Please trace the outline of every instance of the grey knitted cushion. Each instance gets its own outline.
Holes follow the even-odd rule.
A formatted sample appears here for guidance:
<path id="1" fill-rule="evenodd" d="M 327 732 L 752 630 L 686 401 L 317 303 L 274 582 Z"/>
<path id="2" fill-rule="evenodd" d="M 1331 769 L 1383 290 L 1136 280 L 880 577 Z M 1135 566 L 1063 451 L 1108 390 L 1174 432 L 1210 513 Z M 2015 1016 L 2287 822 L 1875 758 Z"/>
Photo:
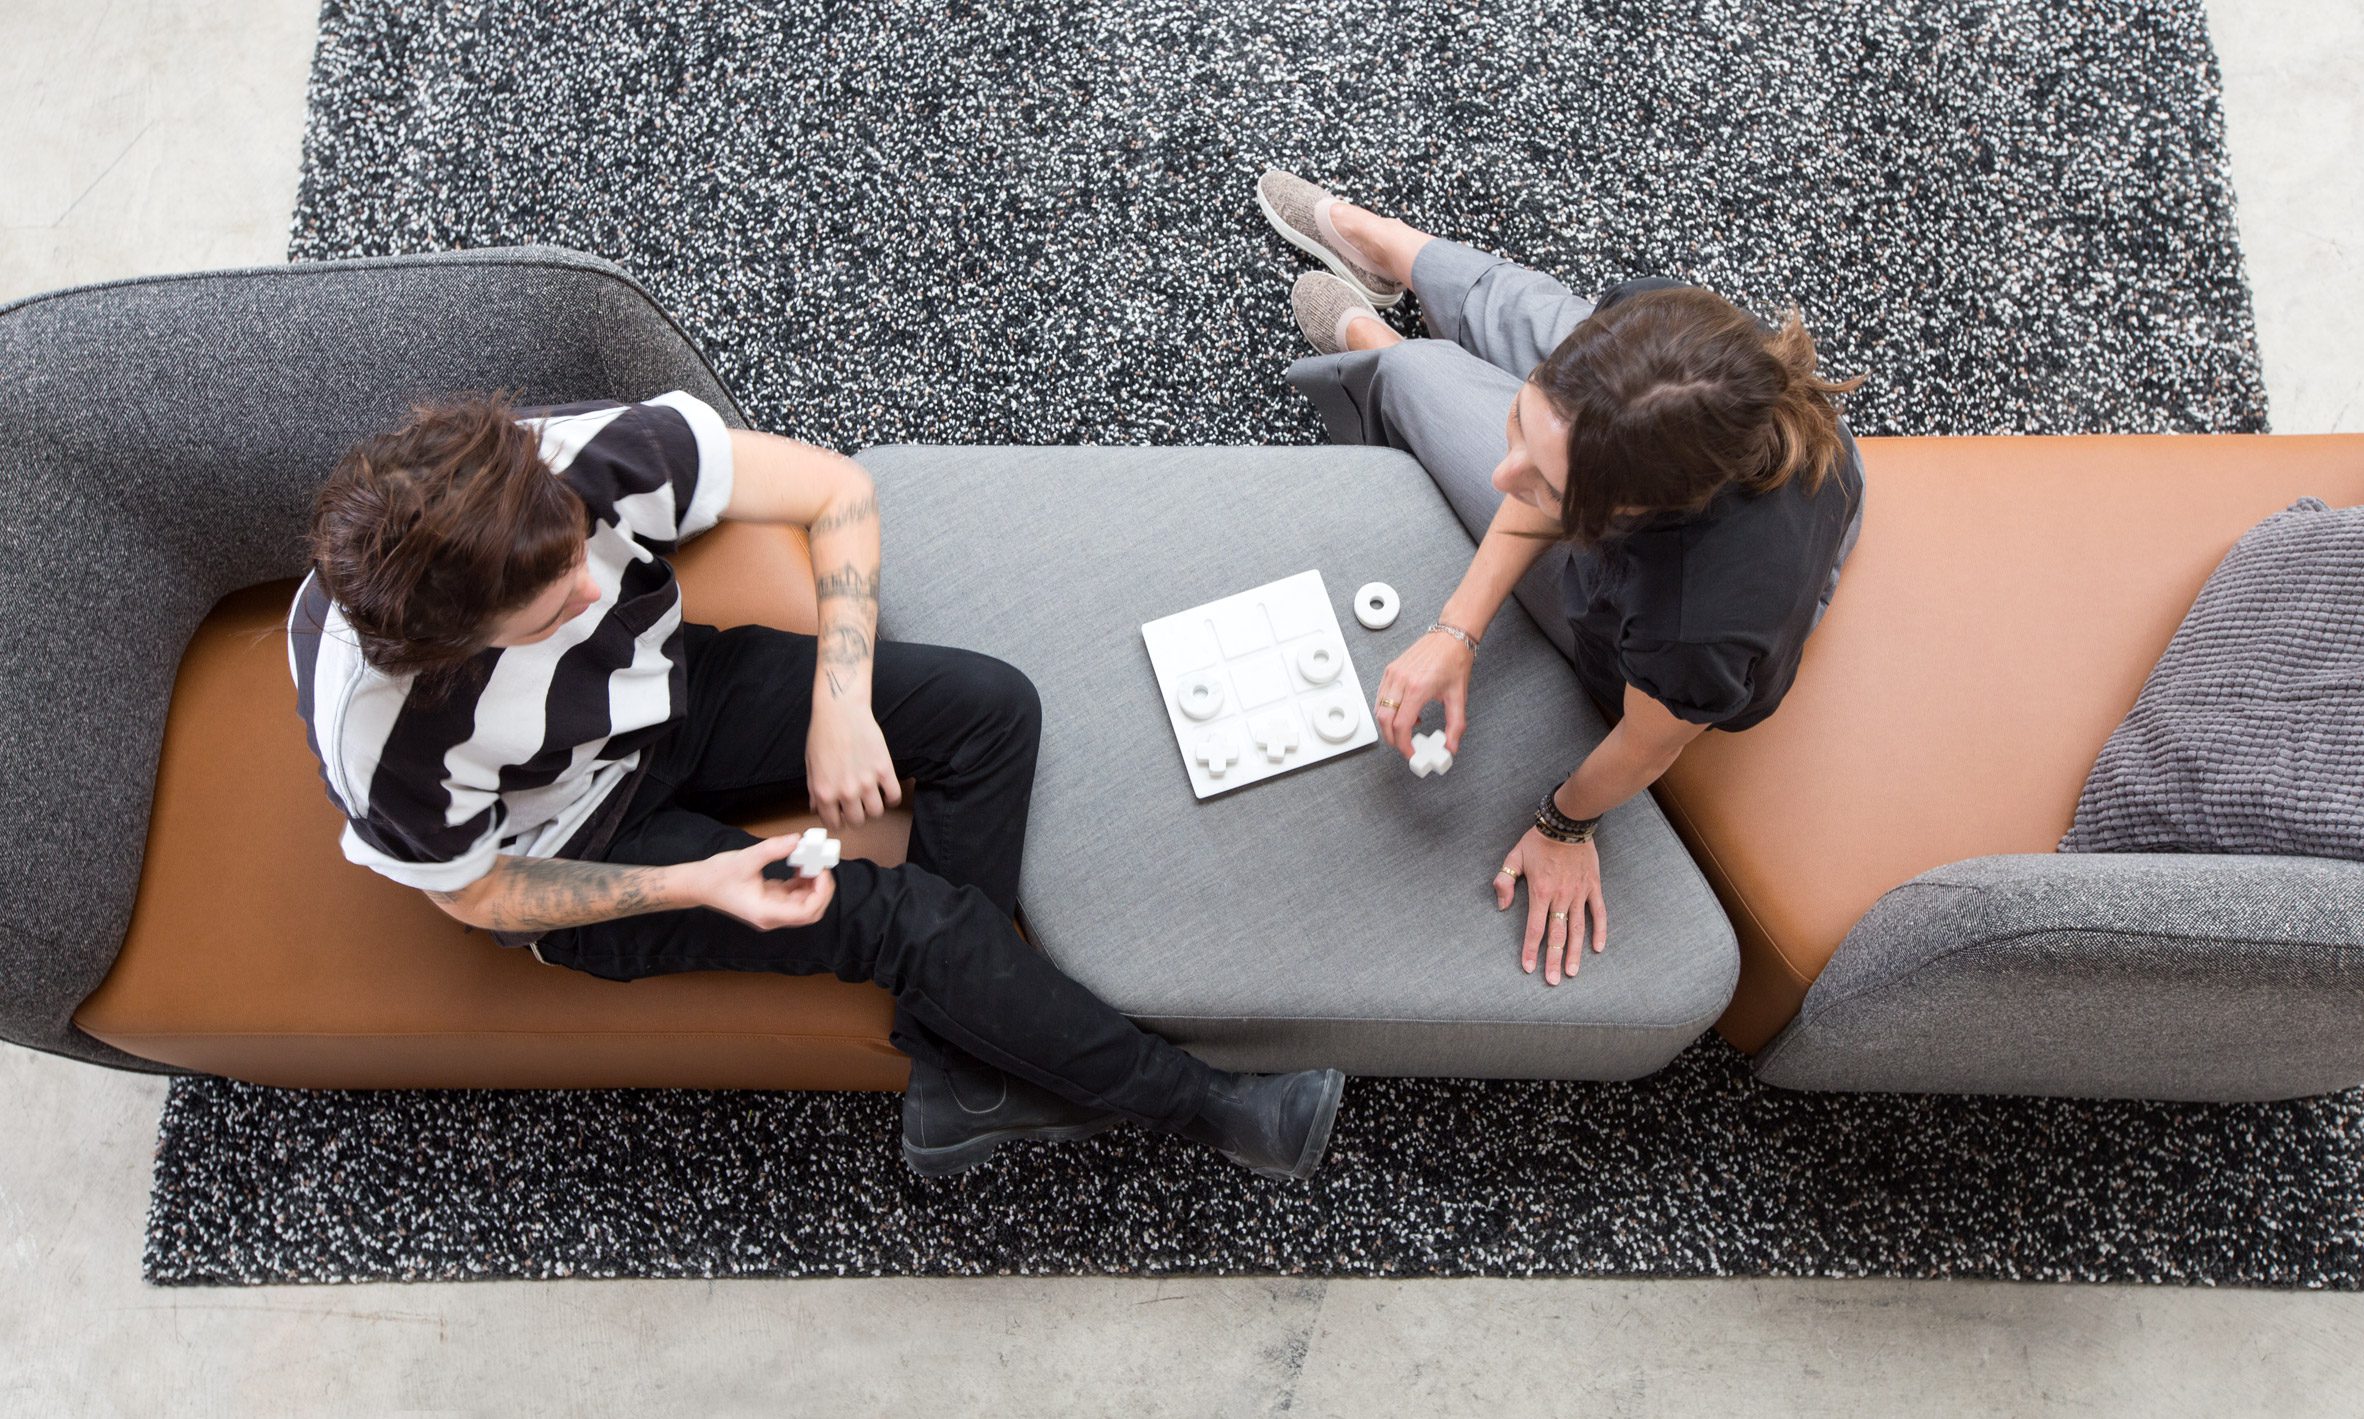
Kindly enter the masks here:
<path id="1" fill-rule="evenodd" d="M 2177 851 L 2284 854 L 2364 859 L 2364 507 L 2340 509 L 2307 498 L 2245 533 L 2211 576 L 2147 682 L 2134 708 L 2109 739 L 2084 789 L 2062 851 Z"/>

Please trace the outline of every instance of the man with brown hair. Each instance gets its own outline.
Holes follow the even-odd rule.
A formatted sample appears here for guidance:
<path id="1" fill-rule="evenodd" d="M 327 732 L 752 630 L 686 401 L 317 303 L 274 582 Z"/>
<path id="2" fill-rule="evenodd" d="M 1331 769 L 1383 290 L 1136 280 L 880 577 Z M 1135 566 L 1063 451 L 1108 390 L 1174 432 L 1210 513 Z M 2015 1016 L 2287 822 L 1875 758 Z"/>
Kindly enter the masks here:
<path id="1" fill-rule="evenodd" d="M 710 406 L 678 391 L 640 404 L 597 403 L 521 413 L 484 398 L 418 410 L 409 425 L 351 449 L 322 490 L 313 515 L 313 565 L 290 614 L 290 654 L 302 711 L 329 792 L 347 818 L 346 857 L 427 894 L 446 912 L 546 961 L 619 981 L 686 970 L 761 970 L 875 981 L 897 997 L 894 1042 L 914 1058 L 902 1142 L 910 1166 L 931 1176 L 971 1167 L 1012 1137 L 1078 1138 L 1126 1120 L 1199 1139 L 1258 1172 L 1302 1178 L 1319 1162 L 1343 1087 L 1336 1070 L 1247 1077 L 1215 1070 L 1129 1022 L 1032 950 L 1012 925 L 1041 716 L 1033 686 L 1010 665 L 964 650 L 876 642 L 880 521 L 868 476 L 847 457 L 782 438 L 727 428 Z M 821 634 L 685 624 L 669 554 L 723 518 L 804 526 L 810 539 Z M 900 801 L 902 779 L 916 780 L 908 863 L 891 869 L 856 859 L 808 880 L 784 862 L 796 839 L 760 840 L 725 821 L 742 810 L 802 792 L 831 828 L 859 825 Z"/>

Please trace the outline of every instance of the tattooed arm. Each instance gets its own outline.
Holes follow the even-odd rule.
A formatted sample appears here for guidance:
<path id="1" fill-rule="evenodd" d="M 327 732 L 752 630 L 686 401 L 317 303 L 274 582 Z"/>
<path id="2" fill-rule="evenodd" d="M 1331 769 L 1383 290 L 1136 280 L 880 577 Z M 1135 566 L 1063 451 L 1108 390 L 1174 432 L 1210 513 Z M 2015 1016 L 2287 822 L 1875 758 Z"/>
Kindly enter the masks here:
<path id="1" fill-rule="evenodd" d="M 426 892 L 431 901 L 458 921 L 487 930 L 523 933 L 549 931 L 666 910 L 701 907 L 723 911 L 761 929 L 810 924 L 820 918 L 834 893 L 833 875 L 779 882 L 763 875 L 766 865 L 787 858 L 800 840 L 792 835 L 773 838 L 697 861 L 665 866 L 640 866 L 560 859 L 499 856 L 491 873 L 457 892 Z"/>
<path id="2" fill-rule="evenodd" d="M 775 436 L 739 431 L 732 434 L 735 477 L 725 517 L 805 526 L 815 578 L 818 627 L 811 722 L 807 737 L 808 792 L 815 810 L 832 830 L 860 825 L 901 800 L 900 780 L 870 706 L 880 582 L 880 516 L 873 485 L 861 466 L 838 454 Z"/>

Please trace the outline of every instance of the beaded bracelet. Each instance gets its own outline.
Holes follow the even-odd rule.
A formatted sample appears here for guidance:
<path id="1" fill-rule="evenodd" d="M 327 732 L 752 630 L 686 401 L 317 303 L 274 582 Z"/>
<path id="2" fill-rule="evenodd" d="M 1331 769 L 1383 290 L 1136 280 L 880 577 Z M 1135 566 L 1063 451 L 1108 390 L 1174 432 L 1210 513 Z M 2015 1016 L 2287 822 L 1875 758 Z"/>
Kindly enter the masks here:
<path id="1" fill-rule="evenodd" d="M 1539 833 L 1551 841 L 1573 845 L 1592 841 L 1602 820 L 1597 817 L 1580 820 L 1570 818 L 1556 806 L 1557 784 L 1546 791 L 1539 803 L 1535 816 L 1535 825 Z"/>

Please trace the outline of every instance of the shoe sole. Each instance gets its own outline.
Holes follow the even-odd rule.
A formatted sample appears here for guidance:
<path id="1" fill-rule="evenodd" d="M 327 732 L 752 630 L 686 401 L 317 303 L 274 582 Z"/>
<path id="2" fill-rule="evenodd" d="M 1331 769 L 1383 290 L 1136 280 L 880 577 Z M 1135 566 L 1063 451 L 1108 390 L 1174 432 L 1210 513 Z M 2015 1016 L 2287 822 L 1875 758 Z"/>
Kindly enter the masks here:
<path id="1" fill-rule="evenodd" d="M 1324 244 L 1299 232 L 1281 218 L 1264 194 L 1260 182 L 1255 189 L 1257 205 L 1269 224 L 1284 240 L 1318 261 L 1359 293 L 1376 308 L 1387 309 L 1401 302 L 1404 292 L 1400 287 L 1393 295 L 1383 295 L 1373 291 L 1358 278 L 1350 267 Z"/>
<path id="2" fill-rule="evenodd" d="M 1326 1151 L 1342 1099 L 1345 1076 L 1340 1070 L 1326 1070 L 1326 1095 L 1309 1131 L 1306 1144 L 1294 1166 L 1288 1169 L 1265 1168 L 1246 1163 L 1235 1155 L 1224 1155 L 1241 1164 L 1255 1175 L 1280 1180 L 1300 1181 L 1309 1178 L 1317 1168 Z"/>
<path id="3" fill-rule="evenodd" d="M 983 1135 L 960 1143 L 932 1148 L 918 1148 L 906 1140 L 902 1144 L 903 1158 L 912 1171 L 924 1177 L 942 1177 L 968 1170 L 988 1160 L 1005 1143 L 1029 1139 L 1051 1142 L 1072 1142 L 1106 1132 L 1124 1121 L 1114 1115 L 1091 1122 L 1050 1129 L 1009 1130 Z"/>

